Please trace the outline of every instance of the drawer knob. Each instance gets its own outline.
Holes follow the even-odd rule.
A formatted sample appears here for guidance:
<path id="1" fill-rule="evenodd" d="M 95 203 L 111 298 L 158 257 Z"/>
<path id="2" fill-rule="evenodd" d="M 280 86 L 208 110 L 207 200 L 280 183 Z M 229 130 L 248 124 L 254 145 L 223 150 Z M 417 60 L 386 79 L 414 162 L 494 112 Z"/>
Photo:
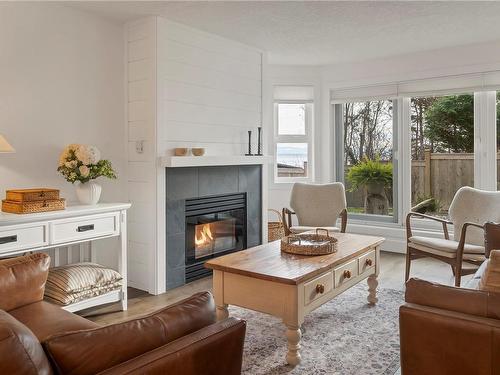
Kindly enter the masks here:
<path id="1" fill-rule="evenodd" d="M 344 270 L 343 276 L 345 276 L 343 277 L 347 279 L 351 278 L 351 271 L 349 270 Z"/>
<path id="2" fill-rule="evenodd" d="M 318 294 L 322 294 L 324 293 L 324 289 L 325 289 L 323 284 L 317 284 L 316 287 L 316 293 Z"/>
<path id="3" fill-rule="evenodd" d="M 373 262 L 372 259 L 366 259 L 365 263 L 366 263 L 367 266 L 372 266 Z"/>

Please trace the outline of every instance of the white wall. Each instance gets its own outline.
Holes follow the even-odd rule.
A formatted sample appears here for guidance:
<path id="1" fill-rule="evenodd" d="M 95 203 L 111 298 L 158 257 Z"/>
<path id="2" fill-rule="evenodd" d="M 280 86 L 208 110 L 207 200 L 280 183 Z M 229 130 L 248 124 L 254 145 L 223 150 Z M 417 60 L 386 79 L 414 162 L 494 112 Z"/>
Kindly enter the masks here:
<path id="1" fill-rule="evenodd" d="M 123 36 L 122 27 L 88 13 L 55 4 L 0 3 L 0 130 L 16 149 L 17 153 L 0 155 L 0 196 L 4 197 L 7 188 L 50 187 L 61 189 L 62 196 L 73 202 L 76 198 L 73 186 L 60 177 L 56 171 L 59 153 L 68 143 L 84 143 L 96 145 L 102 152 L 103 157 L 111 160 L 119 176 L 119 181 L 103 181 L 103 200 L 114 201 L 125 200 L 124 183 L 126 179 L 125 163 L 124 130 Z"/>
<path id="2" fill-rule="evenodd" d="M 208 155 L 241 155 L 245 153 L 247 145 L 247 130 L 253 130 L 255 141 L 257 129 L 261 124 L 261 74 L 262 54 L 257 50 L 233 41 L 200 31 L 162 18 L 158 18 L 157 29 L 158 120 L 159 138 L 158 151 L 160 157 L 166 154 L 173 155 L 174 147 L 205 147 Z"/>
<path id="3" fill-rule="evenodd" d="M 325 88 L 359 86 L 382 83 L 391 83 L 397 81 L 437 77 L 495 70 L 500 69 L 500 41 L 480 44 L 467 45 L 402 55 L 379 59 L 326 66 L 322 67 L 322 78 Z"/>
<path id="4" fill-rule="evenodd" d="M 130 199 L 133 205 L 129 217 L 129 275 L 130 285 L 155 293 L 160 293 L 165 290 L 165 224 L 165 169 L 157 162 L 162 156 L 173 155 L 174 147 L 205 147 L 207 155 L 242 155 L 246 148 L 247 130 L 256 130 L 262 122 L 262 53 L 256 49 L 158 17 L 151 17 L 127 24 L 129 156 L 129 181 Z M 135 151 L 136 141 L 144 141 L 144 153 L 140 154 Z"/>
<path id="5" fill-rule="evenodd" d="M 156 267 L 154 253 L 156 246 L 156 193 L 156 71 L 156 17 L 151 17 L 128 24 L 126 33 L 127 51 L 127 75 L 128 161 L 128 185 L 129 199 L 132 204 L 128 217 L 128 229 L 129 233 L 128 242 L 128 280 L 130 286 L 152 292 L 156 273 Z M 143 153 L 136 152 L 136 141 L 143 142 Z"/>

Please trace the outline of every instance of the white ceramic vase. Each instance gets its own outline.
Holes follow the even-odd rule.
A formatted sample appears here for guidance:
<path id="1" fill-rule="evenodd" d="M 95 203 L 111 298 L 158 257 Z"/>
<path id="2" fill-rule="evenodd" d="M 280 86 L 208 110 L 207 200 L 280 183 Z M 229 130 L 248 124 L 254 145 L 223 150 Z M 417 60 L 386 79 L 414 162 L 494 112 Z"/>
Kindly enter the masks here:
<path id="1" fill-rule="evenodd" d="M 76 186 L 76 192 L 79 202 L 84 205 L 96 205 L 100 199 L 102 188 L 99 184 L 93 181 L 90 181 L 85 183 L 78 183 Z"/>

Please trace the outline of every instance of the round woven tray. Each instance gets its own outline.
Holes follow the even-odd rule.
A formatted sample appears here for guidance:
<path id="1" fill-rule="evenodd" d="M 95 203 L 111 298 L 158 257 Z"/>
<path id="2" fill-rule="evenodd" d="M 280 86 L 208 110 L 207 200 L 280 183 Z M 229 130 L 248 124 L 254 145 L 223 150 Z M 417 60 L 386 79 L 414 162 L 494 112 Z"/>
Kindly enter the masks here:
<path id="1" fill-rule="evenodd" d="M 315 255 L 322 255 L 334 253 L 337 251 L 337 244 L 338 240 L 335 238 L 330 236 L 328 230 L 320 228 L 317 228 L 315 234 L 305 234 L 291 235 L 284 237 L 281 241 L 281 251 L 293 254 L 314 256 Z M 326 232 L 326 234 L 320 234 L 320 232 Z"/>

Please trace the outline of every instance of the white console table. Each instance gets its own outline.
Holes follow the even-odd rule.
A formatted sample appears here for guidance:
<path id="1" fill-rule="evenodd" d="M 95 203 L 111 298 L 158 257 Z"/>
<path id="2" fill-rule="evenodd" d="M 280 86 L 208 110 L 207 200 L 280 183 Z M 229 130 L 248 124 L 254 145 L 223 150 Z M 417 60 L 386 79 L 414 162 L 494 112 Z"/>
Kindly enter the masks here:
<path id="1" fill-rule="evenodd" d="M 59 248 L 111 237 L 120 237 L 120 249 L 118 253 L 118 271 L 122 277 L 122 288 L 102 295 L 84 300 L 62 308 L 73 312 L 100 305 L 120 301 L 123 310 L 127 310 L 127 227 L 126 212 L 131 205 L 127 203 L 102 203 L 95 206 L 69 206 L 65 210 L 41 213 L 19 215 L 0 212 L 0 257 L 12 256 L 28 252 Z M 90 255 L 91 261 L 95 261 L 95 252 L 90 246 Z M 55 265 L 59 265 L 56 258 Z"/>

